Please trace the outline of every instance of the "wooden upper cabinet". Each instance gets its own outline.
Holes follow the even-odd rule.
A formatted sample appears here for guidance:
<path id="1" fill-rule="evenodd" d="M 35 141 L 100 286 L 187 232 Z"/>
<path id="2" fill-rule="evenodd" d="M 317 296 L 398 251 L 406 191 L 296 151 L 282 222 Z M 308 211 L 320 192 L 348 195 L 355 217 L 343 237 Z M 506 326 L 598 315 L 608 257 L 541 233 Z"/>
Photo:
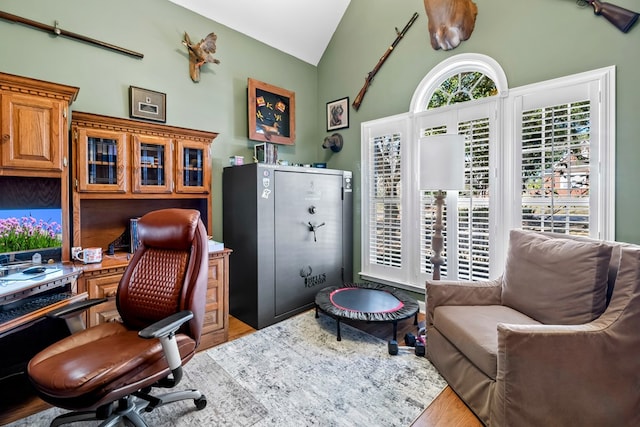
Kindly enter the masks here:
<path id="1" fill-rule="evenodd" d="M 181 128 L 158 124 L 78 112 L 73 112 L 72 129 L 74 140 L 74 160 L 76 164 L 76 185 L 79 192 L 123 193 L 145 195 L 161 194 L 209 195 L 211 183 L 210 147 L 217 133 Z"/>
<path id="2" fill-rule="evenodd" d="M 176 187 L 175 191 L 178 193 L 202 193 L 207 194 L 210 190 L 211 180 L 209 162 L 210 164 L 210 145 L 197 141 L 178 139 L 176 146 L 177 157 L 176 162 Z"/>
<path id="3" fill-rule="evenodd" d="M 211 159 L 210 148 L 218 133 L 170 126 L 163 124 L 74 111 L 71 119 L 73 179 L 72 203 L 73 209 L 73 246 L 108 248 L 112 242 L 116 250 L 126 242 L 130 219 L 140 217 L 152 210 L 168 208 L 186 208 L 199 210 L 209 234 L 213 234 L 211 212 Z"/>
<path id="4" fill-rule="evenodd" d="M 171 193 L 173 188 L 173 145 L 171 139 L 144 135 L 133 135 L 133 166 L 132 170 L 133 178 L 133 192 L 138 193 Z"/>
<path id="5" fill-rule="evenodd" d="M 78 88 L 0 73 L 0 105 L 1 138 L 0 165 L 5 175 L 11 174 L 8 169 L 46 172 L 50 176 L 54 176 L 65 169 L 68 164 L 67 125 L 68 107 L 77 95 Z"/>
<path id="6" fill-rule="evenodd" d="M 3 120 L 2 139 L 3 137 L 2 160 L 3 166 L 7 168 L 28 168 L 63 171 L 62 147 L 59 142 L 61 133 L 64 133 L 62 116 L 64 108 L 64 103 L 56 100 L 36 98 L 19 94 L 4 94 L 2 98 L 2 115 L 9 119 Z"/>
<path id="7" fill-rule="evenodd" d="M 73 128 L 74 143 L 77 151 L 77 161 L 75 165 L 77 172 L 77 190 L 83 192 L 107 192 L 123 193 L 127 191 L 126 169 L 128 164 L 127 159 L 127 133 L 117 131 L 87 128 Z"/>

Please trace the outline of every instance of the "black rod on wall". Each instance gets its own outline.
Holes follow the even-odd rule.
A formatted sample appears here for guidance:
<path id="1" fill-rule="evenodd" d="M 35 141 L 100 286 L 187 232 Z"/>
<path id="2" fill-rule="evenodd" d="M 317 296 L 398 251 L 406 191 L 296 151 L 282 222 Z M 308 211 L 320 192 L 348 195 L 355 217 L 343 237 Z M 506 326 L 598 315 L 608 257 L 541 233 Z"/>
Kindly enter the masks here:
<path id="1" fill-rule="evenodd" d="M 15 15 L 0 11 L 0 18 L 30 26 L 34 28 L 53 33 L 55 35 L 60 35 L 95 45 L 138 58 L 143 59 L 143 54 L 117 46 L 91 38 L 75 33 L 64 30 L 58 27 L 58 23 L 56 20 L 55 27 Z"/>

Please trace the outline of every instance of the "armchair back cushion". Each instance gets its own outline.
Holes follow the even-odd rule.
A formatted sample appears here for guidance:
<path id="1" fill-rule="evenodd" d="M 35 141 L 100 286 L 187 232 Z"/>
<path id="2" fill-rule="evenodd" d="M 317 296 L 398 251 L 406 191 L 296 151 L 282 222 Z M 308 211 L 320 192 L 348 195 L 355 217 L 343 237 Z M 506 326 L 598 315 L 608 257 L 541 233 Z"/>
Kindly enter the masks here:
<path id="1" fill-rule="evenodd" d="M 503 304 L 523 313 L 544 324 L 573 325 L 588 323 L 597 318 L 604 312 L 606 306 L 609 265 L 613 247 L 602 242 L 567 239 L 556 239 L 530 231 L 520 230 L 511 230 L 510 235 L 510 244 L 503 278 L 502 297 Z"/>

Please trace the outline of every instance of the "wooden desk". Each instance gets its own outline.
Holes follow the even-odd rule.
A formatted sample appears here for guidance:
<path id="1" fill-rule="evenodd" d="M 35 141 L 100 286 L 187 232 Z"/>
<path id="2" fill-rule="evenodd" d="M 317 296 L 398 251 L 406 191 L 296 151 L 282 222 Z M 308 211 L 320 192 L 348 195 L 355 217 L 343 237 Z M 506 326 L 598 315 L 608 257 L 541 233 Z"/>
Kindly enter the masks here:
<path id="1" fill-rule="evenodd" d="M 87 298 L 87 293 L 78 290 L 77 280 L 83 270 L 68 263 L 62 264 L 45 264 L 56 271 L 27 280 L 13 281 L 0 286 L 0 309 L 4 317 L 11 316 L 0 324 L 0 425 L 29 415 L 46 408 L 46 404 L 35 397 L 25 373 L 28 361 L 37 353 L 52 343 L 69 335 L 65 322 L 61 320 L 47 319 L 46 314 L 61 307 Z M 50 301 L 52 296 L 55 302 L 41 307 L 41 303 Z M 24 311 L 27 306 L 30 311 Z"/>
<path id="2" fill-rule="evenodd" d="M 106 296 L 110 301 L 90 309 L 89 324 L 116 320 L 115 295 L 119 281 L 129 261 L 129 253 L 119 253 L 113 256 L 105 255 L 102 263 L 85 265 L 78 262 L 65 265 L 63 276 L 68 280 L 72 280 L 78 295 L 74 300 Z M 227 249 L 209 254 L 209 274 L 204 323 L 199 352 L 227 341 L 229 334 L 228 288 L 229 284 L 229 256 L 232 251 Z M 10 377 L 6 382 L 0 379 L 0 385 L 6 384 L 6 387 L 0 386 L 0 425 L 20 419 L 50 407 L 34 395 L 29 383 L 24 374 Z M 35 318 L 44 316 L 51 309 L 28 316 Z M 0 325 L 1 331 L 18 327 L 15 323 L 11 326 Z"/>
<path id="3" fill-rule="evenodd" d="M 20 306 L 20 304 L 38 296 L 59 292 L 65 292 L 68 297 L 43 307 L 37 308 L 22 315 L 0 323 L 0 338 L 17 328 L 23 328 L 31 322 L 44 316 L 49 312 L 76 301 L 86 299 L 87 294 L 77 288 L 77 279 L 83 271 L 68 263 L 44 264 L 44 266 L 54 270 L 52 273 L 36 277 L 32 280 L 9 281 L 4 283 L 0 282 L 0 309 L 5 311 Z"/>

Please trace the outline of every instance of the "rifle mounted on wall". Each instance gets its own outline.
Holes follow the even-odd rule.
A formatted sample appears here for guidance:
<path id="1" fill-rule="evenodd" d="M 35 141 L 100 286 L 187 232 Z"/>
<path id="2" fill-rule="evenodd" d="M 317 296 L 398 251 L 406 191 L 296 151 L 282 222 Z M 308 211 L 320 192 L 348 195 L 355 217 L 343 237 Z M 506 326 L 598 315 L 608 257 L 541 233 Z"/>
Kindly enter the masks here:
<path id="1" fill-rule="evenodd" d="M 105 42 L 72 32 L 60 28 L 56 20 L 54 26 L 47 25 L 30 19 L 11 14 L 6 12 L 0 11 L 0 18 L 10 21 L 18 23 L 53 34 L 55 36 L 62 36 L 84 42 L 114 51 L 123 54 L 142 59 L 144 55 L 140 53 L 127 49 Z"/>
<path id="2" fill-rule="evenodd" d="M 385 52 L 376 65 L 373 70 L 368 73 L 365 79 L 365 83 L 356 97 L 352 105 L 355 110 L 358 110 L 367 90 L 375 76 L 394 49 L 418 17 L 418 13 L 416 11 L 401 32 L 396 29 L 397 37 Z"/>
<path id="3" fill-rule="evenodd" d="M 584 5 L 589 4 L 593 7 L 595 15 L 602 16 L 615 26 L 622 32 L 627 33 L 637 20 L 639 16 L 639 14 L 624 8 L 605 2 L 601 2 L 597 0 L 578 0 L 578 3 Z"/>

